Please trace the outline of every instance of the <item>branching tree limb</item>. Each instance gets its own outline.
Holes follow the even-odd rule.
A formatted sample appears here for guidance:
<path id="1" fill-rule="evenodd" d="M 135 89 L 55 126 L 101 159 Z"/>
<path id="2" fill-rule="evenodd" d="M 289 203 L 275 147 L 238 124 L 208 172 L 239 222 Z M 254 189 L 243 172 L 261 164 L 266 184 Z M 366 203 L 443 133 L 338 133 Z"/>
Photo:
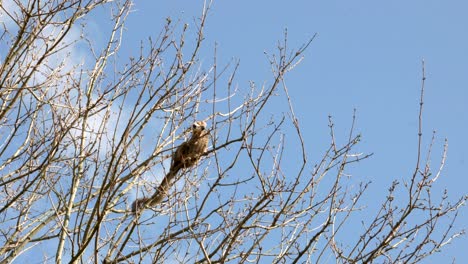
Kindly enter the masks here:
<path id="1" fill-rule="evenodd" d="M 169 261 L 183 263 L 321 263 L 333 258 L 338 263 L 414 263 L 438 251 L 464 232 L 453 229 L 453 224 L 461 207 L 468 197 L 450 200 L 447 193 L 436 195 L 432 188 L 439 178 L 447 155 L 447 142 L 443 151 L 440 165 L 435 171 L 431 168 L 432 142 L 425 156 L 422 141 L 423 100 L 425 75 L 423 67 L 416 166 L 407 178 L 394 181 L 378 212 L 367 211 L 364 193 L 373 185 L 348 176 L 350 169 L 371 156 L 355 151 L 362 136 L 355 132 L 355 114 L 349 133 L 342 144 L 335 134 L 333 119 L 329 118 L 330 144 L 315 165 L 307 154 L 308 147 L 290 97 L 285 76 L 298 65 L 315 36 L 296 50 L 289 48 L 287 31 L 276 52 L 267 54 L 272 76 L 261 86 L 236 84 L 236 73 L 240 65 L 235 60 L 224 66 L 218 65 L 216 49 L 212 66 L 202 68 L 199 56 L 211 3 L 205 3 L 195 31 L 168 18 L 159 35 L 142 43 L 136 56 L 127 58 L 120 51 L 126 18 L 132 10 L 132 1 L 81 0 L 65 1 L 12 1 L 1 2 L 0 14 L 7 19 L 1 22 L 0 56 L 0 189 L 0 261 L 6 263 L 41 256 L 44 262 L 129 263 Z M 188 158 L 182 146 L 191 140 L 187 127 L 198 120 L 204 120 L 210 136 L 197 156 Z M 112 24 L 99 33 L 106 37 L 105 43 L 95 43 L 92 30 L 84 22 L 98 10 L 110 10 Z M 361 228 L 351 227 L 359 234 L 345 240 L 349 224 L 363 213 L 367 214 Z M 144 199 L 146 210 L 133 215 L 131 205 L 137 199 Z M 284 105 L 271 104 L 276 99 L 283 100 Z M 296 159 L 294 166 L 283 161 Z"/>

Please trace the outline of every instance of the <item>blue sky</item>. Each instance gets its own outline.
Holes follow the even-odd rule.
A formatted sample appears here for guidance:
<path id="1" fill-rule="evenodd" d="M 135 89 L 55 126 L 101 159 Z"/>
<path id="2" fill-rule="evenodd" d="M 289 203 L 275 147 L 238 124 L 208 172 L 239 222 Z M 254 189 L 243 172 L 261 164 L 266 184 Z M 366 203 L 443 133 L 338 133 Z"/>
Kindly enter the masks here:
<path id="1" fill-rule="evenodd" d="M 364 136 L 359 150 L 368 153 L 375 153 L 373 157 L 355 167 L 353 173 L 357 180 L 372 180 L 372 185 L 364 203 L 385 198 L 385 193 L 393 179 L 404 179 L 409 177 L 414 167 L 416 156 L 418 104 L 421 82 L 421 60 L 425 60 L 427 78 L 424 109 L 424 145 L 429 144 L 433 129 L 437 131 L 432 163 L 434 167 L 438 166 L 445 137 L 449 143 L 448 159 L 442 176 L 438 181 L 435 192 L 439 192 L 445 188 L 449 189 L 449 196 L 454 199 L 467 193 L 468 179 L 466 174 L 468 141 L 468 89 L 468 2 L 461 1 L 296 1 L 224 1 L 214 1 L 207 23 L 205 34 L 206 40 L 201 55 L 207 66 L 212 62 L 214 42 L 218 44 L 218 58 L 220 63 L 227 63 L 233 58 L 240 59 L 240 69 L 236 80 L 239 86 L 247 86 L 250 80 L 261 83 L 272 78 L 264 51 L 274 52 L 278 40 L 282 39 L 284 28 L 288 30 L 290 48 L 298 47 L 318 32 L 317 37 L 306 52 L 304 62 L 287 76 L 287 82 L 312 160 L 317 159 L 329 144 L 328 137 L 327 117 L 332 114 L 337 127 L 337 137 L 344 140 L 351 121 L 353 109 L 357 109 L 357 130 Z M 129 54 L 141 40 L 159 34 L 166 17 L 193 25 L 201 10 L 202 1 L 136 1 L 133 12 L 129 17 L 123 50 Z M 437 254 L 427 262 L 450 261 L 455 256 L 458 264 L 468 257 L 466 246 L 468 239 L 464 237 L 445 249 L 445 254 Z M 467 226 L 468 214 L 463 208 L 457 225 L 459 229 Z"/>
<path id="2" fill-rule="evenodd" d="M 444 170 L 433 190 L 435 197 L 447 188 L 452 201 L 467 193 L 468 179 L 465 170 L 467 165 L 468 133 L 468 1 L 437 1 L 431 0 L 397 1 L 305 1 L 244 1 L 215 0 L 207 20 L 204 45 L 200 52 L 201 66 L 206 71 L 213 62 L 213 51 L 216 42 L 218 64 L 223 65 L 237 59 L 241 62 L 234 84 L 247 90 L 250 80 L 260 85 L 271 81 L 270 67 L 264 52 L 275 53 L 277 44 L 287 28 L 289 48 L 298 48 L 317 33 L 317 36 L 304 54 L 305 58 L 300 65 L 287 75 L 286 81 L 303 133 L 311 168 L 329 146 L 328 115 L 333 116 L 339 143 L 343 143 L 347 138 L 354 108 L 357 112 L 356 130 L 363 135 L 357 151 L 374 154 L 371 158 L 352 167 L 352 176 L 347 183 L 356 184 L 362 181 L 373 181 L 361 204 L 368 206 L 369 214 L 373 214 L 383 200 L 392 181 L 409 179 L 416 161 L 419 98 L 421 83 L 421 63 L 425 60 L 426 74 L 423 129 L 423 151 L 427 150 L 433 130 L 437 131 L 431 164 L 436 170 L 441 158 L 444 140 L 448 139 L 448 157 Z M 160 34 L 167 17 L 188 24 L 193 34 L 204 1 L 183 0 L 165 1 L 136 1 L 128 20 L 119 58 L 126 62 L 127 56 L 138 55 L 140 43 L 150 37 Z M 424 263 L 448 263 L 454 258 L 461 264 L 468 256 L 466 248 L 468 241 L 466 235 Z M 92 40 L 99 44 L 106 42 L 106 29 L 109 10 L 100 9 L 95 16 L 86 20 L 88 29 L 103 34 L 94 34 Z M 285 100 L 274 98 L 274 102 L 282 105 L 270 105 L 266 114 L 281 116 L 286 111 Z M 467 228 L 468 209 L 463 207 L 455 229 Z M 78 63 L 90 55 L 75 50 L 71 61 Z M 283 164 L 290 169 L 297 164 L 293 158 Z M 71 38 L 79 38 L 77 30 Z M 194 40 L 188 35 L 188 45 Z"/>

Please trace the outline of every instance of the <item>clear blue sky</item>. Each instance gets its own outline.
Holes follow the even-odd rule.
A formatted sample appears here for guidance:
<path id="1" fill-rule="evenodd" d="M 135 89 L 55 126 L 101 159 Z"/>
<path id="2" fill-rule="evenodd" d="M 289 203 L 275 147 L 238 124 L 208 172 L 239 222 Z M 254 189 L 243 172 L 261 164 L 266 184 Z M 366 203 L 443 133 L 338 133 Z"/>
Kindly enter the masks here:
<path id="1" fill-rule="evenodd" d="M 448 158 L 444 172 L 437 184 L 435 194 L 446 187 L 452 200 L 467 193 L 468 177 L 466 172 L 468 141 L 468 1 L 435 1 L 431 0 L 399 1 L 307 1 L 227 1 L 217 0 L 213 6 L 207 22 L 205 46 L 201 55 L 207 66 L 211 63 L 214 43 L 218 42 L 218 54 L 221 64 L 233 58 L 240 58 L 240 68 L 237 83 L 244 86 L 251 80 L 261 83 L 270 79 L 269 66 L 263 51 L 274 51 L 277 41 L 282 38 L 284 29 L 288 29 L 290 47 L 298 47 L 318 32 L 318 36 L 307 51 L 304 62 L 286 78 L 298 117 L 301 123 L 311 158 L 318 158 L 329 143 L 328 138 L 327 115 L 333 115 L 338 131 L 338 137 L 344 138 L 351 121 L 353 109 L 357 109 L 357 129 L 364 137 L 359 149 L 367 153 L 374 152 L 374 157 L 358 165 L 353 172 L 357 180 L 372 180 L 373 183 L 364 203 L 372 203 L 385 197 L 385 193 L 393 179 L 404 179 L 409 177 L 414 165 L 416 156 L 418 103 L 421 79 L 421 60 L 425 59 L 427 80 L 426 85 L 424 121 L 424 145 L 429 143 L 432 130 L 438 131 L 432 165 L 437 166 L 440 159 L 444 139 L 448 137 L 449 147 Z M 137 1 L 127 23 L 126 42 L 123 48 L 129 53 L 141 40 L 159 33 L 167 16 L 192 24 L 201 11 L 202 1 L 173 1 Z M 468 258 L 466 247 L 468 239 L 464 237 L 426 262 L 435 263 L 449 262 L 452 256 L 457 258 L 457 263 L 461 263 Z M 468 215 L 466 208 L 461 213 L 457 228 L 467 227 Z"/>

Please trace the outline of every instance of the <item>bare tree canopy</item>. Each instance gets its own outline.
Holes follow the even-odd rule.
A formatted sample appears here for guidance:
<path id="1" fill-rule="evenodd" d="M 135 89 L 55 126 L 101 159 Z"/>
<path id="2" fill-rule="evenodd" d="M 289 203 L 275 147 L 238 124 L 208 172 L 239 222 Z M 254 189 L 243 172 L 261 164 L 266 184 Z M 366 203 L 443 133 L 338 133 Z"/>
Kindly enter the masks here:
<path id="1" fill-rule="evenodd" d="M 210 3 L 205 4 L 195 27 L 189 28 L 184 24 L 168 18 L 158 37 L 142 41 L 137 56 L 129 57 L 119 52 L 125 37 L 125 21 L 132 9 L 132 2 L 123 0 L 72 0 L 68 1 L 10 0 L 1 2 L 0 50 L 0 262 L 33 260 L 38 263 L 251 263 L 415 263 L 440 250 L 464 232 L 452 226 L 467 197 L 452 197 L 431 191 L 445 164 L 447 146 L 435 156 L 442 156 L 439 166 L 431 165 L 432 145 L 423 146 L 422 131 L 425 76 L 423 62 L 419 116 L 418 141 L 412 173 L 394 181 L 384 201 L 363 201 L 363 194 L 373 185 L 348 176 L 348 172 L 373 154 L 356 150 L 362 135 L 356 133 L 354 114 L 348 136 L 337 139 L 333 119 L 329 119 L 329 148 L 322 150 L 321 159 L 310 161 L 309 150 L 289 96 L 285 76 L 299 65 L 315 36 L 297 48 L 289 48 L 287 31 L 274 52 L 267 54 L 272 76 L 262 84 L 236 82 L 237 61 L 218 66 L 216 49 L 211 65 L 202 64 L 199 52 L 202 46 Z M 105 45 L 97 45 L 86 22 L 90 15 L 111 14 L 111 29 L 103 35 Z M 194 157 L 183 148 L 204 132 L 202 145 Z M 146 199 L 139 213 L 133 214 L 131 205 L 137 199 L 158 195 L 156 203 Z M 381 209 L 375 212 L 366 207 L 368 203 L 378 203 Z M 284 159 L 295 159 L 295 167 L 284 165 Z M 281 111 L 274 111 L 280 104 Z"/>

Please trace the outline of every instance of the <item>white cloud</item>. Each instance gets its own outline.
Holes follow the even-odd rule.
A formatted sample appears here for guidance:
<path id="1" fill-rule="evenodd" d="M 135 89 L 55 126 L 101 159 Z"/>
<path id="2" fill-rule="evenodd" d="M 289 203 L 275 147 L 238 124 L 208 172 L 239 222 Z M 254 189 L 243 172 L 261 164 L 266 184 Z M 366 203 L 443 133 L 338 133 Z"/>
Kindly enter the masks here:
<path id="1" fill-rule="evenodd" d="M 18 27 L 16 23 L 12 18 L 12 17 L 16 19 L 16 15 L 17 15 L 19 10 L 20 10 L 17 4 L 12 0 L 2 0 L 0 3 L 0 24 L 3 24 L 6 28 L 8 30 L 13 30 Z"/>

